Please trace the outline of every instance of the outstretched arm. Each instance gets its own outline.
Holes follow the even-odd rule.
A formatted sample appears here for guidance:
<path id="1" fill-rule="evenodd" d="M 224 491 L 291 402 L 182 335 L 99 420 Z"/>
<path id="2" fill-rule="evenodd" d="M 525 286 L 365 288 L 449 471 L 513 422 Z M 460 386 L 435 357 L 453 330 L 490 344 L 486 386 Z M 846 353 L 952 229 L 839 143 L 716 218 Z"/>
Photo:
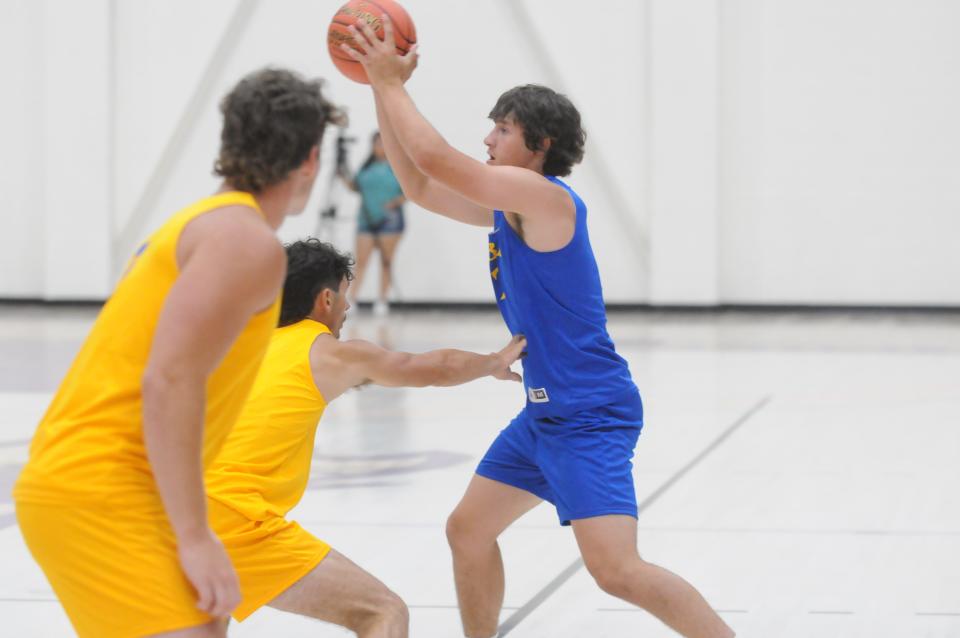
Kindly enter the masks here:
<path id="1" fill-rule="evenodd" d="M 485 376 L 491 376 L 503 380 L 521 381 L 521 377 L 509 368 L 520 356 L 527 341 L 521 336 L 515 336 L 501 351 L 486 355 L 454 349 L 440 349 L 418 354 L 393 351 L 363 340 L 340 342 L 328 339 L 325 344 L 317 342 L 311 352 L 311 364 L 318 387 L 328 402 L 349 388 L 369 383 L 385 386 L 402 387 L 452 386 L 466 383 Z"/>
<path id="2" fill-rule="evenodd" d="M 343 50 L 364 65 L 378 100 L 378 112 L 384 115 L 391 128 L 396 143 L 405 153 L 410 162 L 420 173 L 484 209 L 510 211 L 529 218 L 555 218 L 558 211 L 566 211 L 572 219 L 574 212 L 573 203 L 565 189 L 544 179 L 540 174 L 528 169 L 514 166 L 491 166 L 478 161 L 453 148 L 419 112 L 403 85 L 415 64 L 414 53 L 398 56 L 393 45 L 393 32 L 389 16 L 383 16 L 385 40 L 379 40 L 368 25 L 362 23 L 359 30 L 351 26 L 355 41 L 363 52 L 344 45 Z"/>

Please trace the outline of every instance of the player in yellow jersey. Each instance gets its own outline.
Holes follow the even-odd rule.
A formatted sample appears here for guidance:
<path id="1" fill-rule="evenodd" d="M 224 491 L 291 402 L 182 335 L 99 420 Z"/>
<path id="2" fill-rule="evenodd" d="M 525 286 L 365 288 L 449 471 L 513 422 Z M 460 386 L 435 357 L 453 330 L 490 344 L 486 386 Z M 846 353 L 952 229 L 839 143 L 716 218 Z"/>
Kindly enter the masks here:
<path id="1" fill-rule="evenodd" d="M 218 191 L 173 215 L 140 247 L 101 312 L 41 422 L 32 443 L 29 460 L 14 489 L 18 521 L 27 544 L 81 638 L 190 637 L 225 636 L 226 618 L 240 600 L 238 580 L 225 550 L 209 526 L 202 474 L 226 437 L 247 396 L 277 320 L 286 258 L 274 233 L 286 216 L 303 211 L 318 170 L 318 149 L 325 127 L 340 113 L 322 97 L 319 81 L 308 81 L 289 71 L 267 68 L 244 77 L 220 104 L 224 120 L 215 172 L 224 179 Z"/>
<path id="2" fill-rule="evenodd" d="M 263 605 L 320 619 L 349 628 L 363 638 L 399 638 L 407 636 L 407 612 L 405 604 L 381 582 L 285 516 L 299 502 L 308 484 L 317 424 L 327 404 L 351 388 L 367 383 L 389 386 L 453 386 L 486 376 L 519 382 L 520 377 L 509 369 L 526 344 L 522 337 L 515 337 L 500 352 L 485 355 L 450 349 L 414 354 L 392 351 L 363 340 L 340 341 L 339 336 L 349 306 L 347 291 L 351 277 L 351 260 L 326 244 L 313 239 L 288 245 L 288 270 L 283 292 L 280 321 L 247 402 L 223 448 L 206 475 L 211 525 L 226 547 L 240 579 L 242 601 L 233 615 L 241 621 Z"/>

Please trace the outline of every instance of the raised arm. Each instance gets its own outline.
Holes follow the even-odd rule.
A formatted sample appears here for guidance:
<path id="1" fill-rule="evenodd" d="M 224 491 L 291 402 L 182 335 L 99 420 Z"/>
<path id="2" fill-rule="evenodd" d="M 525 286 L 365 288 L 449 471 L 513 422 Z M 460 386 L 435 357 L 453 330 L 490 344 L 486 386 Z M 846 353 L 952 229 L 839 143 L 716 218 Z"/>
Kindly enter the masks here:
<path id="1" fill-rule="evenodd" d="M 473 225 L 488 227 L 493 225 L 492 209 L 483 207 L 460 196 L 420 171 L 401 146 L 381 105 L 379 95 L 374 91 L 379 129 L 387 157 L 406 197 L 423 208 L 461 222 Z"/>
<path id="2" fill-rule="evenodd" d="M 198 607 L 213 616 L 226 616 L 240 601 L 239 586 L 230 561 L 207 522 L 202 461 L 206 382 L 252 315 L 270 305 L 280 289 L 285 268 L 285 252 L 253 211 L 227 208 L 205 214 L 189 223 L 181 235 L 177 251 L 180 273 L 169 293 L 160 314 L 143 379 L 143 427 L 147 453 L 159 493 L 176 538 L 182 568 L 199 595 Z"/>
<path id="3" fill-rule="evenodd" d="M 363 51 L 343 46 L 344 51 L 364 65 L 378 100 L 378 110 L 391 127 L 395 142 L 405 153 L 409 161 L 420 173 L 484 209 L 509 211 L 531 219 L 556 219 L 558 213 L 564 213 L 572 220 L 575 206 L 565 189 L 545 179 L 537 172 L 516 166 L 493 166 L 482 163 L 453 148 L 418 111 L 403 84 L 416 61 L 409 58 L 416 53 L 399 56 L 392 45 L 393 35 L 389 17 L 384 15 L 385 41 L 379 40 L 368 25 L 362 23 L 359 30 L 351 26 L 355 40 Z"/>
<path id="4" fill-rule="evenodd" d="M 385 386 L 398 387 L 452 386 L 466 383 L 485 376 L 491 376 L 503 380 L 521 381 L 521 377 L 509 368 L 520 356 L 527 341 L 521 336 L 516 336 L 499 352 L 484 355 L 455 349 L 442 349 L 416 354 L 389 350 L 363 340 L 340 342 L 328 336 L 325 342 L 318 341 L 311 352 L 311 362 L 318 387 L 328 402 L 349 388 L 369 383 Z"/>

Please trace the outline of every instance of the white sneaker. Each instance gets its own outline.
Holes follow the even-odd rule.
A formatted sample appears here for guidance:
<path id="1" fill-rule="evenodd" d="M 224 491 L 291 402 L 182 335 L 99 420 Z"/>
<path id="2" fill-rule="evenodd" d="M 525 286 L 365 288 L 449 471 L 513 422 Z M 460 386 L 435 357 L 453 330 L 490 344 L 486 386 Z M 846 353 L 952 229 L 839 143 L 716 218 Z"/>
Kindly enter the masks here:
<path id="1" fill-rule="evenodd" d="M 372 313 L 374 317 L 386 317 L 389 313 L 389 303 L 383 300 L 378 300 L 373 303 L 372 309 Z"/>

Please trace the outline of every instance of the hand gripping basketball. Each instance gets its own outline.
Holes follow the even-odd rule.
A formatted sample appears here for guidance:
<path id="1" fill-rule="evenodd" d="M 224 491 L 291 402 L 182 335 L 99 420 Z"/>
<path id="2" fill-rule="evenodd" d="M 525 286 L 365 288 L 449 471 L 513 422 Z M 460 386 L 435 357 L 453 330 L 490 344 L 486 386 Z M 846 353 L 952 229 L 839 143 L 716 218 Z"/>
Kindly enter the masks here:
<path id="1" fill-rule="evenodd" d="M 354 25 L 368 25 L 376 35 L 376 40 L 394 44 L 397 52 L 406 55 L 417 42 L 416 28 L 411 18 L 404 8 L 394 0 L 349 0 L 340 7 L 330 22 L 327 33 L 328 51 L 334 64 L 341 73 L 351 80 L 366 84 L 370 82 L 363 64 L 340 45 L 345 45 L 357 50 L 359 38 L 355 37 L 356 32 L 349 28 Z M 384 15 L 390 20 L 390 36 L 384 29 Z"/>
<path id="2" fill-rule="evenodd" d="M 418 63 L 418 45 L 414 44 L 405 55 L 398 55 L 395 45 L 387 44 L 395 42 L 392 22 L 386 13 L 382 18 L 384 39 L 380 40 L 372 28 L 366 22 L 348 26 L 354 42 L 353 48 L 345 43 L 339 46 L 345 53 L 363 65 L 370 83 L 374 85 L 392 82 L 405 83 L 412 74 Z"/>

